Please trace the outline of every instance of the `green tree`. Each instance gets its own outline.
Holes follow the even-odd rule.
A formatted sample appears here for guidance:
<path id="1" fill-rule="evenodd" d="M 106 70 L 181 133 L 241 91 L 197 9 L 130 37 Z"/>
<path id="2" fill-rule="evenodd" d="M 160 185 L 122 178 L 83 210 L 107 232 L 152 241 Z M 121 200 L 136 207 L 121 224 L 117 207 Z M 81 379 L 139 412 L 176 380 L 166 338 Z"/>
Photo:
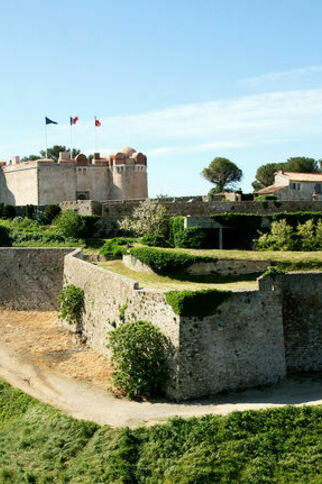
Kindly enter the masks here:
<path id="1" fill-rule="evenodd" d="M 54 145 L 53 147 L 49 148 L 48 147 L 47 154 L 48 158 L 52 159 L 56 162 L 58 162 L 59 154 L 59 152 L 69 151 L 69 148 L 65 148 L 67 147 L 63 145 Z M 46 156 L 46 152 L 45 150 L 41 150 L 39 155 L 36 155 L 32 154 L 28 156 L 24 156 L 21 160 L 23 162 L 28 161 L 32 161 L 37 160 L 42 157 L 43 158 L 47 157 Z M 78 149 L 73 148 L 72 151 L 72 157 L 75 158 L 80 152 L 80 150 Z"/>
<path id="2" fill-rule="evenodd" d="M 60 214 L 54 222 L 57 228 L 57 230 L 62 236 L 76 239 L 82 236 L 84 231 L 85 226 L 85 222 L 83 217 L 74 211 L 72 210 L 65 210 Z"/>
<path id="3" fill-rule="evenodd" d="M 253 187 L 256 191 L 268 186 L 272 185 L 274 182 L 274 173 L 282 169 L 284 165 L 283 163 L 269 163 L 259 167 L 257 170 L 255 180 L 252 184 Z"/>
<path id="4" fill-rule="evenodd" d="M 142 236 L 154 234 L 167 235 L 169 227 L 169 217 L 166 208 L 161 204 L 153 200 L 148 199 L 143 202 L 141 202 L 139 206 L 133 210 L 131 217 L 126 217 L 120 222 L 118 222 L 120 228 L 137 236 Z"/>
<path id="5" fill-rule="evenodd" d="M 221 157 L 216 157 L 208 166 L 202 170 L 202 176 L 212 183 L 216 184 L 216 190 L 219 192 L 223 191 L 226 187 L 228 189 L 232 188 L 235 183 L 240 181 L 242 177 L 242 170 L 240 169 L 232 162 L 229 159 Z"/>
<path id="6" fill-rule="evenodd" d="M 47 154 L 48 158 L 52 159 L 56 162 L 58 162 L 59 154 L 59 152 L 64 152 L 70 150 L 63 145 L 54 145 L 53 147 L 49 148 L 48 147 Z M 72 157 L 75 158 L 80 152 L 80 150 L 78 149 L 73 148 L 72 151 Z M 43 150 L 39 152 L 42 157 L 46 157 L 46 151 Z"/>

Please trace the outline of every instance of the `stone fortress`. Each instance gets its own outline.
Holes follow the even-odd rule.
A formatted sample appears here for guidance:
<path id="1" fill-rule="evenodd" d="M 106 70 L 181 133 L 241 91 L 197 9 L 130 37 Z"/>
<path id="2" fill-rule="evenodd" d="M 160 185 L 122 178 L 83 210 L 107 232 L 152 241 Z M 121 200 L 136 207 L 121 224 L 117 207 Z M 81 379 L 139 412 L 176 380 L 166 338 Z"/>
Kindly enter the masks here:
<path id="1" fill-rule="evenodd" d="M 57 163 L 47 158 L 33 161 L 21 162 L 18 156 L 13 157 L 9 165 L 5 162 L 0 162 L 0 202 L 17 206 L 21 206 L 29 204 L 36 205 L 56 204 L 64 201 L 91 200 L 103 201 L 108 200 L 129 200 L 144 199 L 148 197 L 147 174 L 147 156 L 129 147 L 125 147 L 118 152 L 105 158 L 101 157 L 99 153 L 95 153 L 91 164 L 84 154 L 78 154 L 74 160 L 70 158 L 69 152 L 61 152 Z"/>

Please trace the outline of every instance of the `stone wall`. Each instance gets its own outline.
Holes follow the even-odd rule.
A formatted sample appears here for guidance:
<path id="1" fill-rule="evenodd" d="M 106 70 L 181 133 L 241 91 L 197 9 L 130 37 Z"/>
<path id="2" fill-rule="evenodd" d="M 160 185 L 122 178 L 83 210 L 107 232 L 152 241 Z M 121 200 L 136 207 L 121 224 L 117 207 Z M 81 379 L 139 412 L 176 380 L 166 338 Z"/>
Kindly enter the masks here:
<path id="1" fill-rule="evenodd" d="M 125 308 L 124 321 L 145 320 L 160 328 L 170 341 L 172 350 L 169 360 L 172 371 L 172 380 L 167 391 L 168 396 L 179 399 L 184 399 L 201 396 L 227 389 L 234 389 L 272 382 L 285 375 L 285 364 L 280 295 L 275 291 L 235 293 L 218 308 L 217 314 L 202 320 L 195 318 L 184 318 L 176 315 L 166 301 L 163 291 L 139 289 L 136 282 L 84 261 L 80 249 L 65 257 L 65 284 L 73 284 L 85 290 L 85 308 L 82 330 L 88 344 L 108 356 L 107 344 L 108 332 L 122 322 L 122 309 Z"/>
<path id="2" fill-rule="evenodd" d="M 200 197 L 183 197 L 177 198 L 162 199 L 158 201 L 166 207 L 170 216 L 179 216 L 204 217 L 217 213 L 229 212 L 238 213 L 251 213 L 264 215 L 281 212 L 308 211 L 322 211 L 322 201 L 261 201 L 257 202 L 251 201 L 229 202 L 214 201 L 210 202 L 204 200 Z M 95 214 L 115 220 L 121 219 L 132 214 L 133 209 L 137 207 L 143 200 L 113 200 L 97 202 Z M 87 201 L 80 201 L 76 202 L 69 202 L 69 208 L 74 208 L 82 211 L 82 204 L 86 204 Z"/>
<path id="3" fill-rule="evenodd" d="M 146 320 L 157 326 L 168 338 L 170 345 L 168 359 L 171 370 L 171 381 L 167 389 L 168 396 L 178 399 L 194 398 L 226 390 L 239 389 L 274 382 L 289 372 L 318 371 L 322 369 L 322 300 L 320 296 L 322 284 L 322 273 L 295 273 L 259 279 L 259 290 L 234 292 L 219 306 L 214 314 L 203 319 L 178 316 L 167 302 L 164 292 L 157 290 L 143 289 L 134 281 L 82 260 L 82 249 L 0 248 L 0 306 L 10 309 L 33 310 L 57 309 L 57 296 L 63 284 L 74 284 L 84 290 L 84 314 L 81 328 L 69 327 L 72 331 L 82 331 L 89 345 L 108 356 L 107 344 L 109 332 L 124 321 Z"/>
<path id="4" fill-rule="evenodd" d="M 230 298 L 224 301 L 213 315 L 200 320 L 189 318 L 181 318 L 180 331 L 180 341 L 179 364 L 180 368 L 179 393 L 186 398 L 212 394 L 227 390 L 240 389 L 268 383 L 274 383 L 286 375 L 282 318 L 281 296 L 275 292 L 248 291 L 233 293 Z"/>
<path id="5" fill-rule="evenodd" d="M 219 258 L 221 259 L 216 259 L 212 262 L 197 262 L 187 267 L 184 271 L 189 274 L 198 275 L 209 274 L 232 275 L 259 274 L 265 272 L 272 262 L 265 260 L 240 260 Z M 153 273 L 153 271 L 149 265 L 142 263 L 137 257 L 130 255 L 123 255 L 122 259 L 124 264 L 130 269 L 137 272 Z"/>
<path id="6" fill-rule="evenodd" d="M 0 248 L 0 307 L 9 309 L 24 310 L 58 310 L 57 297 L 63 285 L 64 256 L 75 249 L 67 248 Z"/>
<path id="7" fill-rule="evenodd" d="M 303 275 L 303 273 L 294 273 L 278 277 L 278 283 L 281 287 L 283 298 L 283 318 L 285 343 L 286 361 L 288 372 L 299 372 L 322 371 L 322 272 L 317 272 Z"/>
<path id="8" fill-rule="evenodd" d="M 179 345 L 179 318 L 167 303 L 163 291 L 145 290 L 139 289 L 139 283 L 82 260 L 82 252 L 79 248 L 73 253 L 65 257 L 64 284 L 74 284 L 84 290 L 84 311 L 82 325 L 82 332 L 88 344 L 103 354 L 108 356 L 109 352 L 106 346 L 108 339 L 108 333 L 124 321 L 133 321 L 142 320 L 149 321 L 161 330 L 169 340 L 174 353 L 169 356 L 169 364 L 172 369 L 173 377 L 167 393 L 174 398 L 177 394 L 176 385 L 177 378 L 176 365 L 176 349 Z M 69 328 L 76 331 L 80 328 Z"/>

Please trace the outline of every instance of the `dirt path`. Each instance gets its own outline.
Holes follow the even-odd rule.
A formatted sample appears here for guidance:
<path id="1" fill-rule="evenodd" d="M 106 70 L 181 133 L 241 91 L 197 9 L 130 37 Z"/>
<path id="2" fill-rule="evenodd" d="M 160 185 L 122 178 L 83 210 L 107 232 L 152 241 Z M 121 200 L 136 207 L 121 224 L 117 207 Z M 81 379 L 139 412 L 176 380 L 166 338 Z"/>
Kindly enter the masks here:
<path id="1" fill-rule="evenodd" d="M 278 385 L 261 389 L 231 393 L 227 396 L 182 403 L 156 402 L 133 402 L 116 398 L 105 390 L 110 372 L 106 360 L 92 350 L 73 343 L 70 334 L 57 326 L 57 313 L 39 313 L 4 311 L 0 313 L 0 328 L 2 336 L 0 346 L 0 376 L 14 386 L 42 401 L 52 405 L 72 416 L 114 426 L 128 426 L 133 427 L 161 422 L 172 416 L 189 417 L 212 413 L 224 415 L 236 410 L 257 409 L 292 404 L 298 405 L 307 404 L 322 404 L 322 382 L 320 376 L 311 377 L 291 378 Z M 57 357 L 57 351 L 64 351 L 64 357 Z"/>

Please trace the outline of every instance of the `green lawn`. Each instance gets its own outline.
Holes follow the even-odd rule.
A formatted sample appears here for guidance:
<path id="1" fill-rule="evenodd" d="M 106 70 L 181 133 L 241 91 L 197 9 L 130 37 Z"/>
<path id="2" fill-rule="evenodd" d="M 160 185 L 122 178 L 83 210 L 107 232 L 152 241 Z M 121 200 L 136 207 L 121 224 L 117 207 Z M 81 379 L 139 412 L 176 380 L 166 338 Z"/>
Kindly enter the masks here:
<path id="1" fill-rule="evenodd" d="M 87 484 L 112 483 L 136 484 L 140 483 L 185 484 L 236 483 L 259 484 L 266 483 L 317 484 L 322 482 L 322 406 L 310 407 L 286 407 L 261 411 L 235 412 L 225 417 L 211 415 L 191 419 L 174 418 L 161 425 L 135 429 L 116 429 L 74 419 L 49 406 L 41 403 L 0 381 L 0 483 L 27 483 L 83 483 Z"/>
<path id="2" fill-rule="evenodd" d="M 258 275 L 241 276 L 237 277 L 229 276 L 226 277 L 213 275 L 196 276 L 182 275 L 172 278 L 151 273 L 136 272 L 126 267 L 121 260 L 111 260 L 113 261 L 99 262 L 98 265 L 111 271 L 127 277 L 140 283 L 140 287 L 148 287 L 156 289 L 169 290 L 183 290 L 188 289 L 192 290 L 207 289 L 211 288 L 213 289 L 238 290 L 257 290 L 257 284 L 256 280 Z"/>
<path id="3" fill-rule="evenodd" d="M 161 249 L 158 250 L 163 250 L 171 252 L 179 252 L 193 255 L 227 259 L 246 260 L 267 260 L 277 262 L 316 262 L 320 263 L 322 268 L 322 251 L 311 251 L 307 252 L 291 251 L 260 251 L 238 250 L 201 249 L 189 249 L 173 248 Z M 134 244 L 135 246 L 144 247 L 142 244 Z"/>

